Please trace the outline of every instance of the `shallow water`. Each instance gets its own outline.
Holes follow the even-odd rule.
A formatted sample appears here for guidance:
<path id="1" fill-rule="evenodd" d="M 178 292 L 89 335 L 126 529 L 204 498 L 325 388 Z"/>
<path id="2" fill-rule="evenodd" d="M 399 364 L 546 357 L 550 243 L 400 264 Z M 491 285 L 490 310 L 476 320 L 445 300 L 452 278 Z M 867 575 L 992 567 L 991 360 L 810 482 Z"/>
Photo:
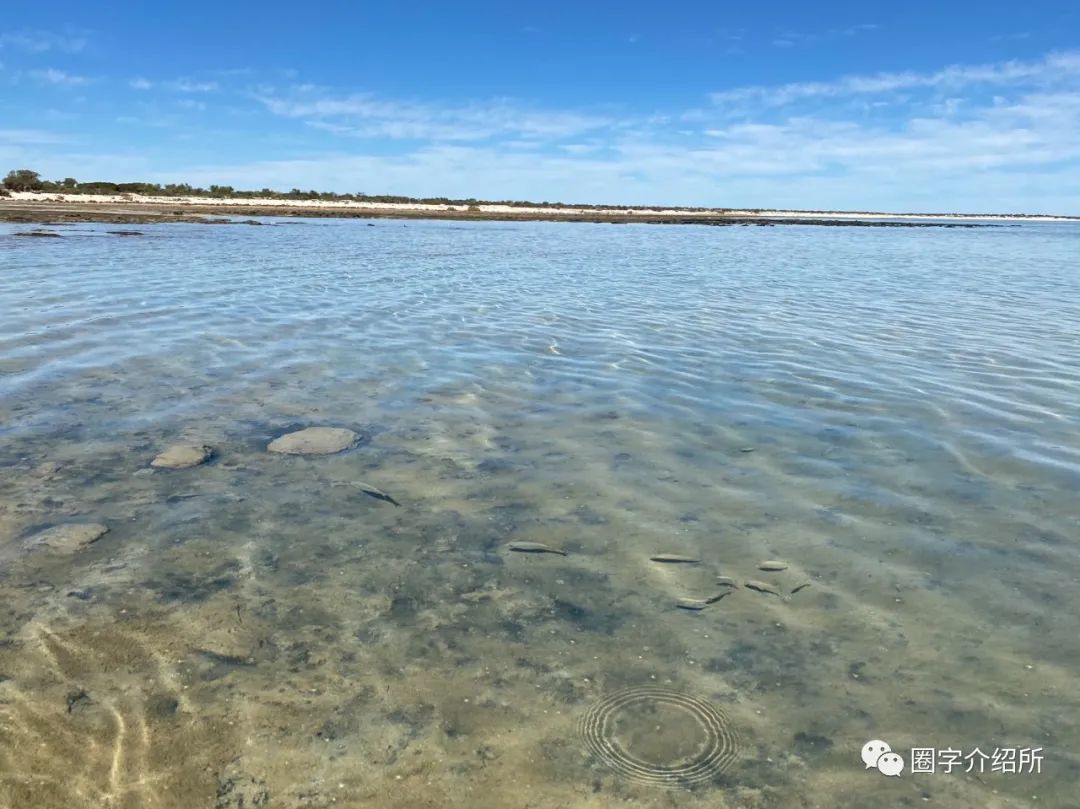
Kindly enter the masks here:
<path id="1" fill-rule="evenodd" d="M 968 230 L 726 227 L 297 220 L 258 226 L 142 225 L 143 237 L 109 237 L 106 225 L 59 226 L 63 239 L 12 238 L 23 227 L 0 224 L 0 807 L 609 806 L 618 801 L 656 807 L 1069 806 L 1080 771 L 1080 507 L 1080 227 L 1042 224 Z M 589 706 L 623 689 L 656 686 L 714 704 L 738 737 L 738 759 L 711 779 L 667 788 L 628 777 L 599 760 L 579 732 Z M 862 744 L 879 737 L 906 754 L 909 748 L 1043 748 L 1041 774 L 959 773 L 881 775 L 860 762 Z M 655 704 L 612 719 L 612 732 L 648 765 L 690 756 L 709 741 L 686 710 Z M 365 436 L 357 449 L 316 459 L 269 454 L 265 444 L 285 432 L 312 425 L 348 426 Z M 26 542 L 39 528 L 69 521 L 102 522 L 111 530 L 88 548 L 64 555 Z M 186 471 L 151 470 L 150 459 L 178 440 L 212 445 L 214 461 Z M 781 596 L 741 588 L 700 612 L 677 608 L 676 599 L 714 597 L 717 575 L 765 581 Z M 569 555 L 510 553 L 510 541 L 547 543 Z M 699 565 L 652 563 L 657 552 L 699 556 Z M 364 494 L 361 481 L 389 493 L 401 506 Z M 766 558 L 788 562 L 784 572 L 758 571 Z"/>

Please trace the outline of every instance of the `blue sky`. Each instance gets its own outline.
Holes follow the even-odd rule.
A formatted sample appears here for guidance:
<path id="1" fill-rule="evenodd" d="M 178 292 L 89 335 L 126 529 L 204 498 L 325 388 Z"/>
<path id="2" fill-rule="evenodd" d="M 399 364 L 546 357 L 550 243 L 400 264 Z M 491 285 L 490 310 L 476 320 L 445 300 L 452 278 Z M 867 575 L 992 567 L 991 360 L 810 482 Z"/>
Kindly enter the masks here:
<path id="1" fill-rule="evenodd" d="M 836 209 L 1001 211 L 1080 214 L 1080 2 L 933 2 L 611 3 L 279 2 L 92 3 L 55 0 L 46 4 L 8 1 L 0 18 L 0 168 L 30 167 L 50 178 L 174 181 L 378 193 L 587 202 Z"/>

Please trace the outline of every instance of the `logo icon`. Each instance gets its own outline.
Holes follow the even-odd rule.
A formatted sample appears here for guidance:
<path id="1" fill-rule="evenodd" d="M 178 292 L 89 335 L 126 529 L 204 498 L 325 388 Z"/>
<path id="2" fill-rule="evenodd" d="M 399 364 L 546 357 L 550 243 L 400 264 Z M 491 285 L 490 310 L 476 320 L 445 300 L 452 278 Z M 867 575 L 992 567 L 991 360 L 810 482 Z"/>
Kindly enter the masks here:
<path id="1" fill-rule="evenodd" d="M 885 776 L 899 776 L 905 767 L 903 757 L 896 753 L 892 752 L 890 745 L 882 740 L 876 739 L 867 742 L 862 748 L 861 757 L 866 769 L 876 769 Z"/>
<path id="2" fill-rule="evenodd" d="M 877 762 L 877 768 L 879 772 L 886 776 L 899 776 L 904 768 L 904 760 L 902 756 L 894 752 L 888 752 L 881 755 Z"/>

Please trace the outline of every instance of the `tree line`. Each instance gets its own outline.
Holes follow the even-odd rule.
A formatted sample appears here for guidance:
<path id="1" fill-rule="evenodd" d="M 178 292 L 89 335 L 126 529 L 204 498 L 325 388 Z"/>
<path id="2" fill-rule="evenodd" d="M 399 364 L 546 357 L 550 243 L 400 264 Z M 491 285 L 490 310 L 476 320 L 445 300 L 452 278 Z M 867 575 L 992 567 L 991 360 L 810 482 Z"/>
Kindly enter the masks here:
<path id="1" fill-rule="evenodd" d="M 6 191 L 76 194 L 103 194 L 114 195 L 133 194 L 161 197 L 181 197 L 192 196 L 221 198 L 344 201 L 359 201 L 383 203 L 454 205 L 458 206 L 501 205 L 520 207 L 570 207 L 586 209 L 597 208 L 627 210 L 641 206 L 611 205 L 568 204 L 560 202 L 532 202 L 516 200 L 485 201 L 474 198 L 456 199 L 444 197 L 428 197 L 418 198 L 399 195 L 323 192 L 294 188 L 286 192 L 264 188 L 258 191 L 237 189 L 228 185 L 214 185 L 204 188 L 184 183 L 164 184 L 142 182 L 120 183 L 101 181 L 82 182 L 70 177 L 59 180 L 43 180 L 38 172 L 26 168 L 9 171 L 1 183 Z M 710 210 L 702 208 L 685 208 L 691 211 Z"/>

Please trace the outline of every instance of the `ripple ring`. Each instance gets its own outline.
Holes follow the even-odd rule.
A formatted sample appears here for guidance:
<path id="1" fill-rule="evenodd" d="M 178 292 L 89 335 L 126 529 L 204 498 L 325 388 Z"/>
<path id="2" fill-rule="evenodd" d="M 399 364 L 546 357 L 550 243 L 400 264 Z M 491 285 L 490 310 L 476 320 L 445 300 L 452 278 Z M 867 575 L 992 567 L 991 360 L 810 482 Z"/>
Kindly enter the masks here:
<path id="1" fill-rule="evenodd" d="M 584 713 L 579 725 L 579 730 L 589 750 L 610 768 L 624 777 L 639 783 L 672 787 L 684 787 L 706 780 L 730 767 L 738 755 L 739 743 L 738 737 L 725 716 L 711 703 L 697 697 L 658 687 L 641 687 L 619 691 L 596 702 Z M 694 754 L 682 762 L 666 765 L 646 761 L 628 751 L 615 740 L 611 725 L 616 714 L 634 704 L 646 701 L 679 708 L 690 714 L 700 727 L 705 741 Z"/>

